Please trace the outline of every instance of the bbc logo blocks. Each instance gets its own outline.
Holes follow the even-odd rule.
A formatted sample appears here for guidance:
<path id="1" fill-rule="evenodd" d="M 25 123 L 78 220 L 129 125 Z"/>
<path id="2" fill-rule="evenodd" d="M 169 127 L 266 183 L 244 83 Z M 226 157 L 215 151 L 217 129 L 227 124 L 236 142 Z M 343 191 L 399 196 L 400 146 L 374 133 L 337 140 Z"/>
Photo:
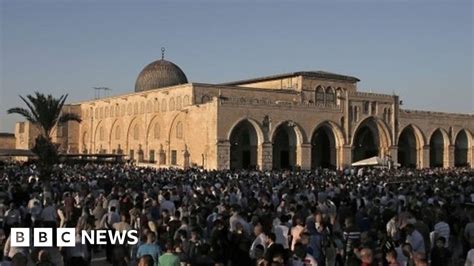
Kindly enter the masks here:
<path id="1" fill-rule="evenodd" d="M 32 246 L 37 247 L 53 247 L 53 240 L 54 236 L 52 228 L 34 228 L 32 231 L 28 228 L 11 228 L 11 246 L 16 247 L 28 247 Z M 59 247 L 74 247 L 76 240 L 76 235 L 75 228 L 56 228 L 56 245 Z"/>

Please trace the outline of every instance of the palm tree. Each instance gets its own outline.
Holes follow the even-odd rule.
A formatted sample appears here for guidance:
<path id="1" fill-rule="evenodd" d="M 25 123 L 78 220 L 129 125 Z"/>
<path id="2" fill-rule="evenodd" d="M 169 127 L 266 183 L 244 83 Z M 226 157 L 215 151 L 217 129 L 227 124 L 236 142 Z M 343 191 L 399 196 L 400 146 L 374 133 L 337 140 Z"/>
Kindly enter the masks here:
<path id="1" fill-rule="evenodd" d="M 55 98 L 51 95 L 46 96 L 40 92 L 35 92 L 35 95 L 27 95 L 26 98 L 19 96 L 27 106 L 27 109 L 18 107 L 9 109 L 7 114 L 14 114 L 14 113 L 22 115 L 26 120 L 38 127 L 41 132 L 39 133 L 45 138 L 50 139 L 54 128 L 58 125 L 71 121 L 81 122 L 80 116 L 74 113 L 66 113 L 62 112 L 62 109 L 68 96 L 69 95 L 62 95 L 59 99 Z"/>
<path id="2" fill-rule="evenodd" d="M 55 98 L 51 95 L 45 95 L 36 91 L 34 95 L 27 95 L 26 98 L 21 96 L 20 97 L 28 108 L 19 107 L 8 109 L 7 114 L 20 114 L 28 121 L 34 125 L 40 130 L 40 135 L 36 138 L 34 147 L 32 150 L 39 158 L 40 167 L 45 171 L 49 169 L 54 162 L 56 162 L 57 156 L 57 151 L 58 147 L 52 141 L 51 136 L 54 129 L 59 125 L 71 121 L 81 122 L 80 116 L 74 113 L 61 112 L 62 110 L 68 95 L 63 95 L 59 98 Z M 43 172 L 42 175 L 47 174 L 47 172 Z M 43 176 L 44 178 L 48 178 L 47 176 Z"/>

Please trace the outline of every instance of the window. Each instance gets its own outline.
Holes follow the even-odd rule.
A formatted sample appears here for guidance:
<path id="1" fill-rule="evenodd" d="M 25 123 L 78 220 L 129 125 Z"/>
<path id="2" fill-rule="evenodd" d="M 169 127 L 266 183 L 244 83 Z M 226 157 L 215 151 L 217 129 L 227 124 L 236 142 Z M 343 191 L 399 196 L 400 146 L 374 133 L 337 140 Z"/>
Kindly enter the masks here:
<path id="1" fill-rule="evenodd" d="M 148 101 L 146 107 L 146 111 L 147 113 L 151 113 L 152 111 L 152 105 L 151 101 Z"/>
<path id="2" fill-rule="evenodd" d="M 377 114 L 377 102 L 373 101 L 375 102 L 372 102 L 371 107 L 371 114 L 373 115 Z"/>
<path id="3" fill-rule="evenodd" d="M 140 162 L 144 162 L 144 153 L 142 149 L 139 149 L 138 152 L 138 161 Z"/>
<path id="4" fill-rule="evenodd" d="M 134 160 L 134 151 L 135 150 L 131 149 L 129 155 L 130 159 L 129 157 L 130 160 Z"/>
<path id="5" fill-rule="evenodd" d="M 155 150 L 150 150 L 149 153 L 149 161 L 150 163 L 154 163 L 155 161 Z"/>
<path id="6" fill-rule="evenodd" d="M 183 106 L 187 106 L 191 103 L 189 103 L 189 99 L 190 99 L 188 95 L 186 95 L 185 97 L 184 95 L 183 102 Z"/>
<path id="7" fill-rule="evenodd" d="M 367 100 L 365 103 L 364 101 L 364 110 L 363 108 L 364 114 L 368 114 L 369 112 L 370 104 Z"/>
<path id="8" fill-rule="evenodd" d="M 326 103 L 331 104 L 335 104 L 335 101 L 336 99 L 334 90 L 330 87 L 329 86 L 326 90 Z"/>
<path id="9" fill-rule="evenodd" d="M 153 133 L 154 139 L 159 139 L 160 137 L 160 127 L 158 123 L 156 123 L 155 122 L 154 127 Z"/>
<path id="10" fill-rule="evenodd" d="M 116 140 L 120 140 L 120 136 L 121 134 L 120 130 L 120 126 L 116 126 L 115 133 L 115 138 Z"/>
<path id="11" fill-rule="evenodd" d="M 201 103 L 204 103 L 202 104 L 209 102 L 211 99 L 209 95 L 203 95 L 201 99 Z"/>
<path id="12" fill-rule="evenodd" d="M 177 163 L 177 152 L 176 150 L 172 150 L 171 153 L 171 165 L 176 165 Z"/>
<path id="13" fill-rule="evenodd" d="M 155 99 L 154 106 L 154 112 L 158 112 L 160 111 L 160 107 L 159 100 L 157 99 Z"/>
<path id="14" fill-rule="evenodd" d="M 175 103 L 174 98 L 171 98 L 169 101 L 169 111 L 174 111 L 175 109 Z"/>
<path id="15" fill-rule="evenodd" d="M 176 138 L 178 139 L 182 139 L 183 137 L 183 127 L 182 122 L 178 122 L 176 128 Z"/>
<path id="16" fill-rule="evenodd" d="M 133 138 L 134 140 L 138 140 L 139 138 L 139 126 L 137 123 L 134 127 L 133 134 Z"/>
<path id="17" fill-rule="evenodd" d="M 183 107 L 182 106 L 181 98 L 179 95 L 176 99 L 176 109 L 179 110 Z"/>
<path id="18" fill-rule="evenodd" d="M 25 129 L 25 122 L 20 122 L 19 125 L 19 133 L 24 133 Z"/>
<path id="19" fill-rule="evenodd" d="M 354 113 L 353 117 L 354 121 L 358 121 L 359 119 L 359 108 L 358 106 L 354 106 Z"/>
<path id="20" fill-rule="evenodd" d="M 316 92 L 316 103 L 324 103 L 325 98 L 325 94 L 323 88 L 321 87 L 317 87 Z"/>
<path id="21" fill-rule="evenodd" d="M 161 105 L 161 110 L 162 112 L 166 112 L 167 108 L 167 104 L 165 99 L 163 99 Z"/>

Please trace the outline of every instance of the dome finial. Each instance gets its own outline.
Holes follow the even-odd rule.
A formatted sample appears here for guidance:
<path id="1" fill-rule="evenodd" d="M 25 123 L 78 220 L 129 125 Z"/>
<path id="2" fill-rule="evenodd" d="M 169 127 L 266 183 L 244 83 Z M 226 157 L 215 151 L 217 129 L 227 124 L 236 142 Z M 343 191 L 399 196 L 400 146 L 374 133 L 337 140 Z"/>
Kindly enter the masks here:
<path id="1" fill-rule="evenodd" d="M 164 58 L 165 48 L 163 47 L 161 48 L 162 56 L 162 60 L 164 60 Z"/>

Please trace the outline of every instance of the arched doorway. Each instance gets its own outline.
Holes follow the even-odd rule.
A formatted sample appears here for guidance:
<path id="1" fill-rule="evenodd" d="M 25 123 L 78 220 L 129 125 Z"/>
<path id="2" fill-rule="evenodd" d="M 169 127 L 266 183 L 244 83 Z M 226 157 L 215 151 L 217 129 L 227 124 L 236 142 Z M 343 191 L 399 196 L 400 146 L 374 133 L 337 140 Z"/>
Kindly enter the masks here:
<path id="1" fill-rule="evenodd" d="M 231 146 L 230 151 L 230 169 L 248 169 L 255 168 L 257 164 L 257 149 L 258 143 L 257 132 L 253 126 L 248 120 L 244 120 L 236 125 L 233 129 L 230 138 L 230 142 Z"/>
<path id="2" fill-rule="evenodd" d="M 336 149 L 335 136 L 332 130 L 329 126 L 324 125 L 318 128 L 313 134 L 311 141 L 311 168 L 313 169 L 321 167 L 324 168 L 328 168 L 335 169 L 337 164 L 336 157 Z"/>
<path id="3" fill-rule="evenodd" d="M 403 167 L 412 168 L 416 168 L 418 159 L 417 156 L 417 142 L 415 134 L 413 127 L 410 126 L 405 128 L 402 132 L 399 137 L 398 144 L 398 163 Z"/>
<path id="4" fill-rule="evenodd" d="M 352 157 L 353 163 L 371 157 L 380 155 L 380 148 L 382 144 L 380 137 L 382 133 L 379 128 L 376 121 L 373 119 L 368 119 L 359 126 L 354 135 L 353 144 L 353 150 Z"/>
<path id="5" fill-rule="evenodd" d="M 277 127 L 273 135 L 273 169 L 293 169 L 296 165 L 296 149 L 297 139 L 295 131 L 292 124 L 288 123 L 284 123 Z"/>
<path id="6" fill-rule="evenodd" d="M 457 167 L 461 167 L 468 166 L 468 140 L 467 135 L 465 130 L 461 130 L 458 134 L 455 141 L 455 166 Z"/>
<path id="7" fill-rule="evenodd" d="M 444 145 L 445 147 L 444 138 L 442 133 L 438 128 L 432 135 L 430 139 L 430 167 L 443 167 L 444 157 Z"/>

